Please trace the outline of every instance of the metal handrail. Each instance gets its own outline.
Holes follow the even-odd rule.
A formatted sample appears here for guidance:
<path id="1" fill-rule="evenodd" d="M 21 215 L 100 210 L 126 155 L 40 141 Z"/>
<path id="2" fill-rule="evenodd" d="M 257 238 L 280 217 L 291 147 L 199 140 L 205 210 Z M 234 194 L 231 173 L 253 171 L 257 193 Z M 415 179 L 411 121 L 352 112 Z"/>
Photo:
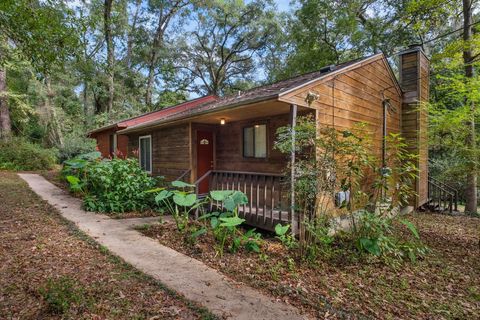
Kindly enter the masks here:
<path id="1" fill-rule="evenodd" d="M 187 170 L 180 175 L 180 176 L 175 179 L 175 180 L 180 181 L 188 174 L 191 172 L 191 169 L 189 169 Z"/>
<path id="2" fill-rule="evenodd" d="M 428 183 L 436 186 L 442 188 L 442 190 L 449 193 L 449 195 L 452 199 L 452 204 L 449 205 L 452 206 L 453 204 L 453 209 L 458 212 L 458 191 L 454 188 L 430 176 L 428 178 Z"/>
<path id="3" fill-rule="evenodd" d="M 198 185 L 205 179 L 214 171 L 210 170 L 208 171 L 198 179 L 194 182 L 195 188 L 195 189 L 198 196 Z"/>
<path id="4" fill-rule="evenodd" d="M 433 179 L 428 179 L 428 196 L 430 200 L 435 205 L 435 201 L 440 209 L 443 206 L 444 209 L 448 209 L 451 214 L 452 212 L 453 206 L 455 203 L 455 210 L 457 209 L 456 202 L 454 202 L 455 193 L 442 187 L 441 185 L 434 182 Z M 448 207 L 447 205 L 448 202 Z"/>

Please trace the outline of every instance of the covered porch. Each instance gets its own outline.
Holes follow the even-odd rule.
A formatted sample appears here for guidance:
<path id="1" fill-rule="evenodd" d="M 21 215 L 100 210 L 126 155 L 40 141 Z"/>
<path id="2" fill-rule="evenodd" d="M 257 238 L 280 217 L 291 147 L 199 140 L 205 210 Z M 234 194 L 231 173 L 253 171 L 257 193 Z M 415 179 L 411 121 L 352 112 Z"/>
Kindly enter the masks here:
<path id="1" fill-rule="evenodd" d="M 297 115 L 304 115 L 314 110 L 277 101 L 267 101 L 200 116 L 189 122 L 190 159 L 191 163 L 190 168 L 181 178 L 195 184 L 197 194 L 201 196 L 212 190 L 240 190 L 248 197 L 248 204 L 239 208 L 239 215 L 246 220 L 249 225 L 272 231 L 277 223 L 290 224 L 294 230 L 298 222 L 292 206 L 291 188 L 286 178 L 290 173 L 286 171 L 288 162 L 292 160 L 292 155 L 286 155 L 275 149 L 275 144 L 277 129 L 284 126 L 290 126 L 295 123 Z M 213 202 L 212 207 L 219 205 Z"/>

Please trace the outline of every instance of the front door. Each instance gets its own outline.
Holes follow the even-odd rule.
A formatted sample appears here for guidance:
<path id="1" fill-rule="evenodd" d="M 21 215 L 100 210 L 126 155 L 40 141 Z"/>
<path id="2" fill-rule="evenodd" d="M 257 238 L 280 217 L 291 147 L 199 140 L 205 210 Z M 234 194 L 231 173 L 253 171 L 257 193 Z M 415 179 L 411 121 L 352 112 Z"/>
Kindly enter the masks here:
<path id="1" fill-rule="evenodd" d="M 201 178 L 204 174 L 213 169 L 213 133 L 209 131 L 197 131 L 197 179 Z M 199 183 L 198 189 L 199 194 L 208 193 L 209 189 L 208 177 Z"/>

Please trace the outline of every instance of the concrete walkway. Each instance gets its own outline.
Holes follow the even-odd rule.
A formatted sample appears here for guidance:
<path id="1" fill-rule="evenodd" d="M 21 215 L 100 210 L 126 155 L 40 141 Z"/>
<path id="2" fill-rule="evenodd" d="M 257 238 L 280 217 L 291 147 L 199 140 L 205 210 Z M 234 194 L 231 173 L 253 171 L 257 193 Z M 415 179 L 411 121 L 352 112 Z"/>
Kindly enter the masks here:
<path id="1" fill-rule="evenodd" d="M 247 286 L 239 284 L 228 278 L 201 262 L 162 245 L 156 241 L 142 235 L 133 229 L 134 224 L 142 224 L 159 218 L 144 218 L 120 220 L 112 219 L 105 215 L 91 213 L 84 211 L 81 207 L 81 200 L 72 197 L 37 174 L 19 174 L 29 185 L 32 190 L 54 207 L 67 219 L 73 222 L 84 232 L 106 247 L 113 253 L 143 272 L 152 276 L 170 288 L 183 295 L 188 299 L 202 305 L 218 316 L 233 319 L 244 319 L 248 320 L 257 319 L 304 319 L 294 307 L 278 302 Z"/>

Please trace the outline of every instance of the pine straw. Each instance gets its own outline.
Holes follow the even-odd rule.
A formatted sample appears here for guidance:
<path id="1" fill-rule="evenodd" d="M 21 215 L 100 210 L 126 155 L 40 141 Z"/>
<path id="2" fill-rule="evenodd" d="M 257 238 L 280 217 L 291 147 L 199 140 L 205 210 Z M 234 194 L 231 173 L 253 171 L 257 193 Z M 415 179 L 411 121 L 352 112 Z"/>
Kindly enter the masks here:
<path id="1" fill-rule="evenodd" d="M 0 172 L 0 319 L 23 319 L 62 318 L 62 315 L 51 314 L 46 303 L 40 294 L 40 289 L 46 286 L 48 279 L 57 279 L 67 277 L 73 279 L 84 292 L 86 304 L 71 306 L 64 318 L 83 319 L 195 319 L 212 317 L 209 313 L 193 304 L 153 279 L 146 276 L 112 255 L 63 219 L 52 207 L 38 198 L 15 173 Z"/>
<path id="2" fill-rule="evenodd" d="M 372 259 L 360 258 L 356 255 L 337 253 L 334 258 L 319 260 L 316 267 L 296 260 L 294 264 L 288 262 L 289 254 L 274 238 L 267 239 L 262 250 L 268 255 L 268 259 L 254 253 L 242 252 L 235 254 L 226 253 L 221 257 L 216 255 L 214 240 L 210 234 L 201 238 L 194 244 L 188 244 L 184 236 L 178 233 L 173 225 L 153 225 L 142 230 L 143 233 L 176 250 L 202 261 L 234 279 L 259 289 L 275 298 L 296 306 L 304 312 L 319 318 L 339 318 L 354 319 L 361 318 L 398 319 L 480 319 L 480 260 L 479 243 L 480 219 L 476 218 L 447 216 L 434 214 L 417 214 L 408 218 L 417 225 L 424 242 L 430 249 L 427 258 L 414 264 L 406 263 L 395 269 Z M 406 232 L 404 227 L 399 233 Z"/>

